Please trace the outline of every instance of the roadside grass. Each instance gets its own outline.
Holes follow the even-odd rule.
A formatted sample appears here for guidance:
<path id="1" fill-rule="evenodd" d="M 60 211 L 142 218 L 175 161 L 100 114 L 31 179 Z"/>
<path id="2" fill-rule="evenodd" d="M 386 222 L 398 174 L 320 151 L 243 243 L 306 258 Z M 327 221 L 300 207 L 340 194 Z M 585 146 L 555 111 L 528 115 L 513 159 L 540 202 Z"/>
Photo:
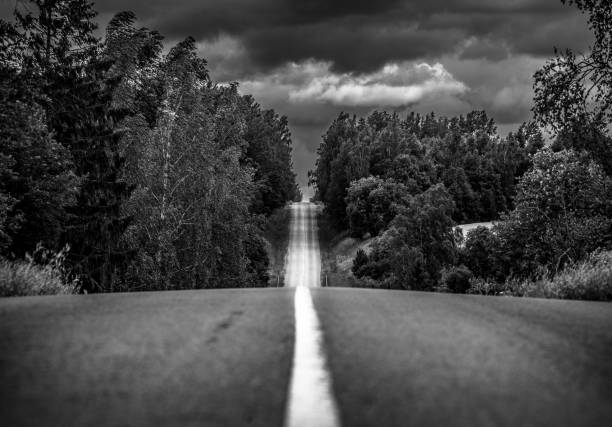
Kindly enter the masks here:
<path id="1" fill-rule="evenodd" d="M 612 301 L 612 251 L 599 251 L 591 254 L 584 260 L 575 263 L 553 275 L 541 274 L 542 278 L 534 281 L 508 280 L 504 283 L 500 284 L 477 278 L 470 281 L 470 287 L 467 293 L 489 295 L 507 295 L 525 297 L 583 300 L 602 301 Z"/>
<path id="2" fill-rule="evenodd" d="M 39 247 L 33 256 L 28 255 L 25 260 L 10 261 L 1 257 L 0 262 L 0 297 L 69 294 L 76 293 L 78 286 L 78 280 L 67 280 L 66 271 L 64 267 L 64 263 L 67 250 L 63 250 L 57 253 L 51 252 Z"/>
<path id="3" fill-rule="evenodd" d="M 288 206 L 278 209 L 269 217 L 267 227 L 265 231 L 264 236 L 267 242 L 266 248 L 270 262 L 269 267 L 269 277 L 270 275 L 269 286 L 272 287 L 283 286 L 286 266 L 286 259 L 288 251 L 290 235 L 290 230 L 291 212 Z"/>

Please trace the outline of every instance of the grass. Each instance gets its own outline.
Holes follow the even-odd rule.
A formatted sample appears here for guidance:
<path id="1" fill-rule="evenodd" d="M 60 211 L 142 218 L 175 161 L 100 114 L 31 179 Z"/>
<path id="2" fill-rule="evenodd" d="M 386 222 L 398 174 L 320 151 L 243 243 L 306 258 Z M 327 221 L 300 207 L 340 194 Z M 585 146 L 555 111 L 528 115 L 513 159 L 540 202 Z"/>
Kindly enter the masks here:
<path id="1" fill-rule="evenodd" d="M 541 279 L 533 281 L 517 280 L 508 280 L 503 284 L 493 283 L 479 278 L 471 280 L 471 286 L 467 293 L 491 295 L 506 295 L 545 298 L 602 301 L 612 301 L 612 251 L 599 251 L 591 254 L 584 260 L 575 263 L 553 275 L 543 274 Z"/>
<path id="2" fill-rule="evenodd" d="M 546 278 L 536 282 L 532 285 L 526 287 L 525 292 L 526 296 L 539 296 L 549 298 L 574 299 L 583 300 L 612 301 L 612 251 L 605 252 L 596 252 L 592 254 L 583 261 L 574 264 L 566 268 L 555 275 L 551 278 Z"/>
<path id="3" fill-rule="evenodd" d="M 64 266 L 64 262 L 67 249 L 54 253 L 38 247 L 34 256 L 28 255 L 25 260 L 14 260 L 0 259 L 0 297 L 71 294 L 76 292 L 78 284 L 77 280 L 67 281 Z"/>

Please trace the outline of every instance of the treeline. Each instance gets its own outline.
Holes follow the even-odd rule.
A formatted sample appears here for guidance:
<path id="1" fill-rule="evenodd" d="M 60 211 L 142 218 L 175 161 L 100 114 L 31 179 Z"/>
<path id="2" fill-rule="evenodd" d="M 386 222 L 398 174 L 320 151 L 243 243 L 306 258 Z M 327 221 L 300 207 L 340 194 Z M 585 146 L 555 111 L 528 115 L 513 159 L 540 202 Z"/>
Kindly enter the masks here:
<path id="1" fill-rule="evenodd" d="M 353 237 L 374 237 L 370 251 L 357 251 L 352 270 L 365 286 L 406 289 L 612 300 L 612 137 L 612 71 L 609 62 L 612 52 L 611 5 L 606 2 L 569 1 L 586 14 L 595 42 L 588 54 L 577 55 L 570 51 L 560 52 L 534 75 L 534 122 L 524 124 L 504 139 L 497 135 L 493 121 L 482 110 L 451 118 L 412 114 L 402 120 L 397 114 L 375 112 L 360 120 L 342 113 L 329 127 L 318 150 L 319 157 L 310 179 L 316 190 L 316 197 L 325 204 L 325 213 L 340 231 L 348 230 Z M 455 224 L 497 220 L 491 231 L 481 226 L 464 238 L 453 228 Z M 551 144 L 545 144 L 540 128 L 547 128 L 553 136 Z"/>
<path id="2" fill-rule="evenodd" d="M 316 190 L 316 197 L 325 203 L 324 213 L 340 232 L 346 230 L 355 238 L 374 238 L 370 252 L 359 251 L 353 263 L 353 272 L 365 286 L 420 290 L 443 290 L 466 293 L 473 286 L 481 293 L 499 293 L 513 286 L 513 292 L 524 294 L 526 281 L 549 279 L 564 268 L 591 257 L 594 251 L 612 249 L 612 181 L 605 171 L 606 157 L 599 159 L 595 152 L 566 145 L 568 141 L 585 142 L 577 135 L 562 134 L 546 148 L 541 131 L 535 123 L 524 124 L 504 138 L 496 134 L 494 122 L 483 112 L 478 111 L 454 118 L 437 118 L 432 114 L 423 117 L 412 113 L 402 120 L 397 114 L 377 112 L 360 119 L 342 114 L 331 124 L 318 150 L 319 158 L 310 179 Z M 497 221 L 492 230 L 482 227 L 470 233 L 466 239 L 453 227 L 457 224 L 488 221 Z M 612 145 L 612 141 L 600 133 L 599 141 Z M 612 287 L 606 294 L 605 299 L 612 298 Z"/>
<path id="3" fill-rule="evenodd" d="M 398 202 L 406 197 L 420 194 L 436 184 L 443 185 L 454 203 L 450 213 L 452 219 L 459 223 L 498 220 L 500 212 L 512 209 L 517 178 L 527 170 L 530 164 L 530 156 L 543 146 L 544 140 L 539 128 L 533 123 L 523 125 L 514 133 L 503 139 L 497 134 L 494 122 L 482 111 L 472 111 L 465 116 L 451 117 L 436 117 L 433 113 L 423 116 L 413 113 L 402 119 L 399 114 L 375 111 L 365 118 L 355 118 L 343 113 L 330 125 L 318 150 L 318 158 L 315 169 L 311 174 L 311 182 L 317 190 L 316 197 L 325 203 L 325 210 L 338 228 L 349 228 L 353 235 L 359 237 L 366 233 L 378 235 L 397 214 Z"/>
<path id="4" fill-rule="evenodd" d="M 195 41 L 190 37 L 163 54 L 162 37 L 157 31 L 136 27 L 134 13 L 120 12 L 109 22 L 103 41 L 93 36 L 95 11 L 87 0 L 34 0 L 27 9 L 16 8 L 14 23 L 1 22 L 0 91 L 0 249 L 2 257 L 14 261 L 67 247 L 65 273 L 71 281 L 78 279 L 80 291 L 97 292 L 124 290 L 171 289 L 267 285 L 268 260 L 262 235 L 269 214 L 299 196 L 291 163 L 291 138 L 286 119 L 271 110 L 263 110 L 252 97 L 239 95 L 236 84 L 216 85 L 209 74 L 206 61 L 198 56 Z"/>
<path id="5" fill-rule="evenodd" d="M 367 117 L 358 119 L 343 113 L 330 125 L 318 150 L 319 157 L 311 177 L 318 199 L 325 203 L 325 213 L 338 230 L 347 229 L 353 237 L 376 237 L 372 253 L 359 252 L 355 262 L 355 275 L 380 282 L 371 285 L 395 288 L 432 289 L 438 285 L 442 268 L 458 262 L 457 237 L 451 228 L 457 223 L 497 220 L 501 213 L 513 208 L 517 180 L 531 165 L 530 155 L 543 147 L 543 137 L 535 123 L 525 124 L 506 138 L 499 138 L 493 121 L 482 111 L 474 111 L 466 115 L 451 118 L 411 113 L 403 119 L 396 114 L 375 111 Z"/>

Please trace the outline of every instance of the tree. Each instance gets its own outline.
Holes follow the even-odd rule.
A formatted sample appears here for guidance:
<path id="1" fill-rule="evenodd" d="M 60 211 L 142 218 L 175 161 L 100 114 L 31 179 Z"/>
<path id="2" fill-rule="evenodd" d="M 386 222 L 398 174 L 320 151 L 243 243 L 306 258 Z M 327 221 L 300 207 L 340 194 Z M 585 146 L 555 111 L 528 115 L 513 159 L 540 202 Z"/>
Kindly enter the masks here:
<path id="1" fill-rule="evenodd" d="M 61 145 L 54 141 L 47 129 L 42 108 L 37 105 L 27 105 L 20 101 L 9 102 L 4 95 L 8 91 L 0 89 L 0 102 L 4 107 L 0 113 L 0 190 L 3 195 L 3 237 L 5 253 L 20 257 L 33 252 L 39 243 L 51 250 L 59 251 L 61 237 L 68 220 L 68 210 L 74 206 L 79 180 L 72 171 L 73 166 L 68 151 Z"/>
<path id="2" fill-rule="evenodd" d="M 542 150 L 535 155 L 533 168 L 523 176 L 519 184 L 515 209 L 494 226 L 493 232 L 499 241 L 502 270 L 502 276 L 514 275 L 525 277 L 535 274 L 539 267 L 545 267 L 555 272 L 571 261 L 577 261 L 598 248 L 606 248 L 612 246 L 612 183 L 600 166 L 586 155 L 567 150 L 557 152 Z"/>
<path id="3" fill-rule="evenodd" d="M 36 8 L 38 13 L 33 13 L 27 8 L 25 13 L 16 6 L 15 13 L 18 27 L 22 32 L 26 47 L 29 54 L 24 57 L 25 61 L 24 68 L 31 68 L 50 77 L 55 73 L 69 72 L 72 67 L 86 63 L 95 52 L 97 41 L 93 33 L 97 26 L 93 20 L 96 15 L 91 3 L 86 0 L 29 0 Z"/>
<path id="4" fill-rule="evenodd" d="M 468 232 L 464 246 L 461 250 L 462 260 L 473 274 L 477 277 L 489 279 L 497 279 L 503 281 L 504 277 L 500 275 L 498 270 L 499 250 L 499 242 L 495 235 L 489 228 L 480 226 Z"/>
<path id="5" fill-rule="evenodd" d="M 291 154 L 291 136 L 288 125 L 288 119 L 284 116 L 280 116 L 272 110 L 262 111 L 260 107 L 251 96 L 246 96 L 241 99 L 243 104 L 246 127 L 244 138 L 247 144 L 244 162 L 255 169 L 256 193 L 252 199 L 251 211 L 256 214 L 270 215 L 274 210 L 283 206 L 289 201 L 297 197 L 295 182 L 295 175 L 292 169 Z"/>
<path id="6" fill-rule="evenodd" d="M 338 229 L 349 228 L 356 236 L 367 232 L 378 234 L 383 228 L 368 229 L 367 224 L 373 224 L 363 210 L 366 190 L 360 187 L 349 198 L 349 190 L 354 182 L 363 178 L 374 177 L 394 181 L 412 195 L 420 194 L 436 183 L 443 183 L 453 197 L 455 204 L 453 219 L 460 222 L 488 221 L 499 218 L 500 213 L 513 208 L 517 180 L 528 168 L 531 162 L 530 155 L 543 145 L 543 136 L 535 124 L 527 124 L 504 140 L 499 137 L 493 120 L 483 111 L 473 111 L 466 115 L 449 118 L 411 113 L 402 121 L 397 114 L 375 111 L 366 117 L 357 119 L 342 113 L 330 126 L 318 151 L 317 168 L 311 174 L 311 184 L 316 185 L 318 198 L 326 204 L 325 212 Z M 385 227 L 394 215 L 391 211 L 381 224 Z"/>
<path id="7" fill-rule="evenodd" d="M 270 110 L 262 111 L 253 98 L 239 95 L 236 84 L 216 86 L 209 78 L 206 61 L 198 57 L 194 38 L 185 39 L 162 58 L 161 36 L 155 31 L 135 27 L 136 18 L 132 12 L 119 12 L 109 23 L 103 44 L 93 34 L 95 13 L 87 0 L 33 0 L 33 8 L 17 8 L 15 25 L 0 21 L 0 99 L 2 103 L 0 130 L 0 251 L 21 256 L 40 241 L 54 249 L 67 242 L 71 247 L 68 259 L 72 273 L 79 276 L 83 291 L 94 292 L 139 289 L 257 286 L 268 282 L 268 261 L 263 234 L 265 215 L 299 194 L 291 164 L 291 139 L 287 119 Z"/>
<path id="8" fill-rule="evenodd" d="M 383 287 L 400 289 L 431 290 L 438 282 L 442 266 L 451 265 L 455 262 L 457 254 L 455 238 L 452 228 L 453 222 L 450 216 L 454 208 L 452 198 L 442 184 L 437 184 L 421 194 L 412 197 L 399 210 L 398 214 L 384 233 L 374 241 L 367 263 L 357 270 L 357 275 L 369 277 L 380 282 Z"/>
<path id="9" fill-rule="evenodd" d="M 550 127 L 560 137 L 557 142 L 558 149 L 570 148 L 588 151 L 601 163 L 608 174 L 612 174 L 612 141 L 609 135 L 609 125 L 612 120 L 612 68 L 610 60 L 612 56 L 612 4 L 606 0 L 562 0 L 563 3 L 574 5 L 582 12 L 587 14 L 589 29 L 593 32 L 594 42 L 588 53 L 579 55 L 568 49 L 562 52 L 555 50 L 555 57 L 547 62 L 544 67 L 536 72 L 534 76 L 535 103 L 533 111 L 540 124 Z"/>
<path id="10" fill-rule="evenodd" d="M 130 267 L 130 287 L 160 289 L 261 286 L 267 284 L 269 262 L 261 234 L 266 219 L 252 212 L 254 197 L 260 197 L 256 190 L 263 182 L 256 180 L 254 166 L 261 166 L 259 177 L 282 176 L 284 189 L 271 188 L 279 196 L 272 203 L 284 203 L 290 189 L 295 189 L 291 167 L 285 122 L 272 111 L 263 113 L 256 104 L 244 105 L 253 100 L 240 97 L 236 85 L 216 86 L 211 84 L 204 62 L 197 57 L 194 40 L 189 39 L 173 48 L 160 64 L 154 81 L 162 95 L 157 111 L 151 116 L 158 118 L 152 129 L 145 128 L 131 135 L 135 156 L 133 183 L 137 187 L 126 209 L 136 217 L 127 239 L 138 252 L 135 262 Z M 249 151 L 255 156 L 272 156 L 274 150 L 282 150 L 275 159 L 250 158 Z"/>
<path id="11" fill-rule="evenodd" d="M 360 277 L 367 275 L 367 273 L 361 269 L 369 264 L 369 258 L 367 254 L 363 249 L 359 249 L 357 252 L 352 264 L 351 270 L 355 276 Z"/>
<path id="12" fill-rule="evenodd" d="M 346 199 L 347 207 L 347 216 L 349 220 L 349 229 L 353 237 L 361 237 L 367 232 L 372 236 L 376 236 L 385 229 L 398 212 L 399 207 L 411 195 L 404 185 L 393 180 L 385 180 L 374 177 L 368 177 L 353 182 L 349 188 Z"/>
<path id="13" fill-rule="evenodd" d="M 310 173 L 310 184 L 316 188 L 316 198 L 325 203 L 325 211 L 330 217 L 334 225 L 338 228 L 343 228 L 347 225 L 346 216 L 346 205 L 345 201 L 346 191 L 350 183 L 349 178 L 346 173 L 345 165 L 348 158 L 348 153 L 351 145 L 355 144 L 358 133 L 356 118 L 342 112 L 332 123 L 323 137 L 323 141 L 317 150 L 318 157 L 314 171 Z"/>

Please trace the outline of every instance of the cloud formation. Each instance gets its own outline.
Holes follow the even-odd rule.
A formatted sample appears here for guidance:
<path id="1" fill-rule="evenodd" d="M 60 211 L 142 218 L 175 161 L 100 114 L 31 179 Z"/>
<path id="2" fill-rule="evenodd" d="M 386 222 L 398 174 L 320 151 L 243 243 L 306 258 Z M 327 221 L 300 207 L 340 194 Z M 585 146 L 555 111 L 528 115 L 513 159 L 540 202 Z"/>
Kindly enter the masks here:
<path id="1" fill-rule="evenodd" d="M 435 58 L 462 52 L 470 59 L 500 60 L 510 55 L 550 56 L 553 46 L 585 49 L 591 41 L 584 17 L 558 0 L 348 0 L 312 0 L 306 1 L 284 0 L 185 0 L 174 2 L 163 0 L 106 0 L 97 2 L 96 7 L 103 15 L 126 9 L 134 10 L 143 24 L 156 29 L 173 41 L 191 35 L 200 41 L 212 41 L 224 35 L 240 40 L 247 52 L 244 64 L 235 64 L 238 74 L 271 70 L 290 62 L 300 62 L 310 59 L 331 62 L 333 70 L 345 72 L 372 72 L 391 62 L 418 61 L 435 62 Z"/>
<path id="2" fill-rule="evenodd" d="M 325 63 L 320 75 L 314 77 L 303 87 L 289 92 L 289 99 L 294 102 L 313 101 L 329 102 L 334 105 L 341 106 L 398 107 L 414 104 L 429 96 L 451 96 L 463 93 L 468 89 L 463 83 L 459 82 L 439 63 L 432 65 L 423 62 L 414 64 L 406 63 L 391 63 L 372 73 L 368 73 L 355 76 L 350 73 L 337 74 L 329 70 L 331 64 Z"/>
<path id="3" fill-rule="evenodd" d="M 423 62 L 418 63 L 412 62 L 390 63 L 371 73 L 341 73 L 332 71 L 330 62 L 316 61 L 311 60 L 298 63 L 290 63 L 267 74 L 258 75 L 253 79 L 242 82 L 241 86 L 243 91 L 254 93 L 258 96 L 266 97 L 272 94 L 286 98 L 290 103 L 306 105 L 311 104 L 328 104 L 338 107 L 394 108 L 411 106 L 429 98 L 455 97 L 465 93 L 469 89 L 466 85 L 452 76 L 441 63 L 430 64 Z"/>

